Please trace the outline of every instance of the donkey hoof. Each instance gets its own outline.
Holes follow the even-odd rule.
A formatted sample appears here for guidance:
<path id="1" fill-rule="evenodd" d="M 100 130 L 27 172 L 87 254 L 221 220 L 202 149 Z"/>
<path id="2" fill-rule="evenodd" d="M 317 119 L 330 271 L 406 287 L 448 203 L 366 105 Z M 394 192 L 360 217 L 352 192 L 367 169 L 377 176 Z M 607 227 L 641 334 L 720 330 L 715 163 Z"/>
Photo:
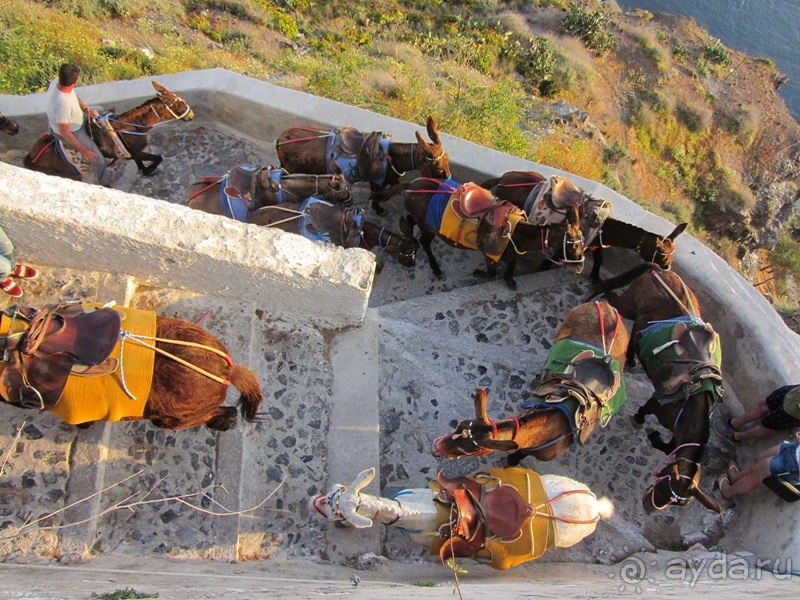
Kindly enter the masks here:
<path id="1" fill-rule="evenodd" d="M 644 417 L 637 414 L 633 415 L 632 420 L 633 424 L 636 429 L 641 429 L 643 426 L 645 422 L 645 418 Z"/>
<path id="2" fill-rule="evenodd" d="M 373 204 L 372 207 L 374 211 L 377 216 L 384 217 L 388 215 L 388 213 L 383 207 L 378 204 Z"/>
<path id="3" fill-rule="evenodd" d="M 475 269 L 473 272 L 473 276 L 484 279 L 490 278 L 490 274 L 485 270 L 479 269 Z"/>
<path id="4" fill-rule="evenodd" d="M 512 290 L 516 290 L 517 289 L 517 285 L 516 281 L 512 279 L 513 280 L 505 280 L 505 282 L 508 288 Z"/>

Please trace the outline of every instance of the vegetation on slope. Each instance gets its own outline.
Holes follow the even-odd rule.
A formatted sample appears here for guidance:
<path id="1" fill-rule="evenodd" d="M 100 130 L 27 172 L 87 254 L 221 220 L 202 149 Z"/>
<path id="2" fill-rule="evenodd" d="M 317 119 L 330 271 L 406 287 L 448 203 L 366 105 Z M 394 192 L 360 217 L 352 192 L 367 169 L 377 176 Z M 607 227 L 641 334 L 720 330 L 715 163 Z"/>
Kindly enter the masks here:
<path id="1" fill-rule="evenodd" d="M 85 84 L 213 67 L 222 67 L 417 123 L 434 113 L 444 132 L 602 182 L 674 222 L 689 221 L 693 232 L 754 281 L 765 247 L 781 277 L 772 292 L 791 305 L 793 280 L 800 275 L 800 229 L 789 222 L 797 195 L 799 129 L 774 90 L 781 78 L 770 61 L 737 55 L 688 20 L 640 12 L 623 15 L 590 0 L 336 0 L 0 0 L 0 93 L 22 94 L 44 90 L 60 63 L 73 60 L 82 66 Z"/>

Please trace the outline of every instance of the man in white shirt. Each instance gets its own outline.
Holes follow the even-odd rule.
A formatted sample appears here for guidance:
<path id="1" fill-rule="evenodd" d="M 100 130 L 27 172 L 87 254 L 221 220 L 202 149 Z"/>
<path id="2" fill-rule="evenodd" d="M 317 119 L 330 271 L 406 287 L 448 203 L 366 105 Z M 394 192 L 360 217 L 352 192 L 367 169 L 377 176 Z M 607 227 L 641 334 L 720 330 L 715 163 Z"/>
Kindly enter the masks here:
<path id="1" fill-rule="evenodd" d="M 110 177 L 106 169 L 106 162 L 99 149 L 88 133 L 84 112 L 88 116 L 97 116 L 97 111 L 88 108 L 77 96 L 75 90 L 80 74 L 80 68 L 72 63 L 64 63 L 59 70 L 59 76 L 50 83 L 47 93 L 47 115 L 51 132 L 80 153 L 94 165 L 98 183 L 108 187 L 110 182 Z"/>

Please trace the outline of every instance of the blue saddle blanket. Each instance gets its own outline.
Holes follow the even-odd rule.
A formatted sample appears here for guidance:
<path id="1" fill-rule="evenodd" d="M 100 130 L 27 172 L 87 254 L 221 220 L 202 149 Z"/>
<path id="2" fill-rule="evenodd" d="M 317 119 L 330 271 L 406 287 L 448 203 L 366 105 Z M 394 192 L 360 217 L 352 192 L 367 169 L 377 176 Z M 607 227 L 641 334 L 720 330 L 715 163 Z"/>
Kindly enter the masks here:
<path id="1" fill-rule="evenodd" d="M 335 161 L 349 183 L 364 181 L 357 163 L 358 157 L 346 155 L 336 151 L 340 144 L 340 136 L 338 130 L 333 130 L 328 138 L 326 156 L 330 157 L 332 154 Z M 383 163 L 382 174 L 378 177 L 374 178 L 369 182 L 383 187 L 385 180 L 389 162 L 387 158 Z M 391 139 L 387 137 L 382 140 L 380 144 L 384 154 L 388 157 L 388 155 Z"/>
<path id="2" fill-rule="evenodd" d="M 439 191 L 433 194 L 429 202 L 424 224 L 437 232 L 441 229 L 442 218 L 447 207 L 451 196 L 462 184 L 451 179 L 448 179 L 441 182 L 438 189 Z"/>

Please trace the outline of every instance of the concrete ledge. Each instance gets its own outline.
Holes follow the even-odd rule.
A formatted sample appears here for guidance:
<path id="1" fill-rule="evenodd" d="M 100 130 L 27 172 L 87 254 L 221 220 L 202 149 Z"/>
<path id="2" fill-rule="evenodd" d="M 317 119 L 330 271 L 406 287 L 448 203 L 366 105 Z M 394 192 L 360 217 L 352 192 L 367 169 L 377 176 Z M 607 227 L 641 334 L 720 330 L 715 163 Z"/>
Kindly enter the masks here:
<path id="1" fill-rule="evenodd" d="M 0 221 L 28 260 L 41 264 L 129 274 L 140 284 L 183 289 L 258 302 L 276 317 L 286 320 L 301 319 L 325 328 L 335 328 L 360 323 L 364 316 L 373 281 L 375 258 L 369 251 L 351 250 L 315 243 L 295 235 L 220 218 L 165 202 L 40 174 L 0 163 Z"/>

